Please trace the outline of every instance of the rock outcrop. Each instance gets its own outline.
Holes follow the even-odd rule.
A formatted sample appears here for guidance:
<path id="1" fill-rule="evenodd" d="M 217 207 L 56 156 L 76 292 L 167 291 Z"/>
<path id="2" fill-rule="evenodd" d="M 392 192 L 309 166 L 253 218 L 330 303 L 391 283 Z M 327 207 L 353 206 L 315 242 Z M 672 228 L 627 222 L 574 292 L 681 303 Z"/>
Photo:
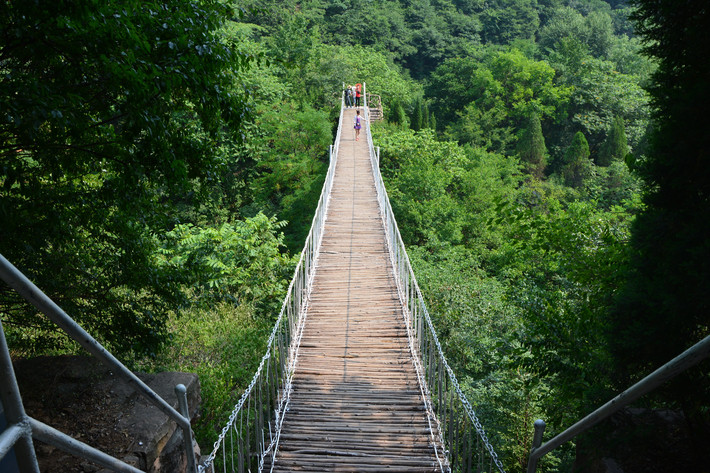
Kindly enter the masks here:
<path id="1" fill-rule="evenodd" d="M 26 412 L 31 416 L 93 447 L 97 448 L 142 470 L 154 473 L 173 473 L 185 471 L 186 462 L 181 429 L 156 407 L 151 404 L 108 369 L 92 358 L 73 356 L 41 357 L 15 362 L 15 369 Z M 177 400 L 174 389 L 177 384 L 186 385 L 190 415 L 193 419 L 198 414 L 201 400 L 198 376 L 190 373 L 165 372 L 154 374 L 137 374 L 143 381 L 177 409 Z M 75 458 L 51 446 L 35 442 L 41 473 L 65 472 L 104 473 L 109 471 L 82 459 Z M 200 448 L 193 443 L 198 459 Z"/>

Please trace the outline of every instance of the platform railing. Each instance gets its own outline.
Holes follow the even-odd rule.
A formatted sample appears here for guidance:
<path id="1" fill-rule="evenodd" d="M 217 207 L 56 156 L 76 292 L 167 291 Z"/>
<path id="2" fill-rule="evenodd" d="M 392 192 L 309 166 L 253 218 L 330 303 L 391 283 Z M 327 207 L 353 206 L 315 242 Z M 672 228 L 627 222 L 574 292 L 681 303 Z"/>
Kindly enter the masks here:
<path id="1" fill-rule="evenodd" d="M 543 444 L 542 442 L 545 426 L 545 422 L 539 418 L 534 424 L 535 431 L 527 469 L 527 473 L 535 473 L 539 459 L 553 450 L 606 419 L 630 403 L 655 389 L 664 383 L 710 356 L 710 336 L 707 336 L 675 358 L 662 366 L 573 425 Z"/>
<path id="2" fill-rule="evenodd" d="M 265 464 L 273 464 L 280 440 L 281 425 L 290 400 L 292 378 L 298 355 L 298 351 L 318 256 L 337 162 L 339 142 L 341 133 L 344 107 L 342 102 L 335 144 L 329 147 L 330 164 L 309 233 L 280 312 L 267 344 L 267 349 L 251 382 L 234 408 L 211 453 L 199 467 L 199 472 L 224 471 L 243 473 L 261 471 Z"/>
<path id="3" fill-rule="evenodd" d="M 383 182 L 379 167 L 380 156 L 379 149 L 373 146 L 368 109 L 365 105 L 368 144 L 382 218 L 400 299 L 404 308 L 406 323 L 410 338 L 410 348 L 425 391 L 425 396 L 430 404 L 429 409 L 434 415 L 438 433 L 446 449 L 444 453 L 449 469 L 458 472 L 504 472 L 504 468 L 471 405 L 462 391 L 454 372 L 447 363 L 409 259 Z"/>
<path id="4" fill-rule="evenodd" d="M 46 443 L 73 455 L 90 460 L 102 466 L 118 472 L 139 473 L 138 469 L 101 451 L 75 439 L 27 415 L 24 409 L 2 325 L 0 320 L 0 399 L 3 405 L 8 426 L 0 435 L 0 461 L 14 448 L 18 468 L 21 473 L 38 473 L 39 469 L 34 450 L 33 439 Z M 182 429 L 189 473 L 196 473 L 197 469 L 185 387 L 181 385 L 176 386 L 176 392 L 181 413 L 175 409 L 127 368 L 48 297 L 5 258 L 0 254 L 0 278 L 37 309 L 44 314 L 80 345 L 171 419 Z"/>

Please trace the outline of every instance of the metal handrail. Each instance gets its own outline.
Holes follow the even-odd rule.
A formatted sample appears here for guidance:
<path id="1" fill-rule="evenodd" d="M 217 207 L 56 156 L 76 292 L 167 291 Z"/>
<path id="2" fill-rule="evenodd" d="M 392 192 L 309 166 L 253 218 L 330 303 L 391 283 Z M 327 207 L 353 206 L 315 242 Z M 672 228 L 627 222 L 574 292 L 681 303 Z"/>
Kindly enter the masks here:
<path id="1" fill-rule="evenodd" d="M 545 422 L 539 418 L 534 424 L 535 432 L 527 469 L 527 473 L 534 473 L 538 462 L 541 457 L 607 418 L 633 401 L 653 390 L 662 384 L 710 356 L 710 336 L 708 336 L 662 366 L 579 421 L 545 443 L 541 444 L 545 426 Z"/>
<path id="2" fill-rule="evenodd" d="M 5 258 L 0 254 L 0 278 L 37 309 L 45 315 L 85 349 L 125 381 L 137 392 L 158 408 L 171 419 L 176 422 L 183 432 L 189 472 L 197 473 L 196 460 L 193 448 L 193 440 L 192 431 L 188 414 L 183 415 L 176 410 L 127 368 L 57 305 Z M 8 401 L 14 411 L 12 422 L 33 424 L 24 412 L 10 360 L 10 368 L 4 366 L 2 374 L 5 380 L 14 385 L 13 394 L 8 396 Z M 9 360 L 9 352 L 2 332 L 2 346 L 4 351 L 8 351 L 7 357 Z M 116 463 L 114 467 L 130 466 L 113 458 Z M 29 431 L 34 437 L 35 431 L 30 424 Z M 58 441 L 61 445 L 54 445 L 63 449 L 66 445 Z M 47 436 L 56 440 L 55 434 L 51 433 Z M 177 397 L 185 396 L 184 389 Z M 29 454 L 25 451 L 19 456 L 25 456 Z M 36 459 L 31 459 L 30 463 L 36 464 Z"/>
<path id="3" fill-rule="evenodd" d="M 234 408 L 226 425 L 222 430 L 210 454 L 199 467 L 200 472 L 225 470 L 239 472 L 263 470 L 266 460 L 273 461 L 279 446 L 281 425 L 290 400 L 292 378 L 298 355 L 298 349 L 306 314 L 305 310 L 309 299 L 316 266 L 316 262 L 322 239 L 324 225 L 334 178 L 343 120 L 344 104 L 341 94 L 341 109 L 335 145 L 329 146 L 330 164 L 310 230 L 279 315 L 267 343 L 267 349 L 251 382 Z"/>
<path id="4" fill-rule="evenodd" d="M 446 360 L 414 273 L 385 188 L 379 168 L 380 152 L 374 146 L 369 125 L 367 126 L 367 137 L 371 161 L 386 238 L 398 291 L 404 310 L 414 361 L 421 365 L 422 377 L 421 381 L 435 417 L 439 433 L 447 449 L 445 453 L 450 468 L 456 471 L 491 471 L 495 468 L 501 473 L 506 472 L 471 405 L 463 393 L 456 377 Z M 369 123 L 369 113 L 366 105 L 365 113 Z"/>

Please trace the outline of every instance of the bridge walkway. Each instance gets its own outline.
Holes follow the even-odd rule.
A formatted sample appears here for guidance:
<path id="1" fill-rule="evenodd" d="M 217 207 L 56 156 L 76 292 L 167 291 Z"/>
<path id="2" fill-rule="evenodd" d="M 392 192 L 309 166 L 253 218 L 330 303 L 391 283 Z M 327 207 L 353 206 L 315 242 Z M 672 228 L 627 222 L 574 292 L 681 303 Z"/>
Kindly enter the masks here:
<path id="1" fill-rule="evenodd" d="M 356 142 L 353 129 L 354 109 L 346 109 L 332 193 L 324 233 L 293 380 L 293 389 L 285 416 L 273 471 L 440 472 L 434 448 L 435 439 L 440 438 L 432 430 L 412 360 L 403 315 L 387 251 L 384 229 L 379 210 L 365 131 Z"/>

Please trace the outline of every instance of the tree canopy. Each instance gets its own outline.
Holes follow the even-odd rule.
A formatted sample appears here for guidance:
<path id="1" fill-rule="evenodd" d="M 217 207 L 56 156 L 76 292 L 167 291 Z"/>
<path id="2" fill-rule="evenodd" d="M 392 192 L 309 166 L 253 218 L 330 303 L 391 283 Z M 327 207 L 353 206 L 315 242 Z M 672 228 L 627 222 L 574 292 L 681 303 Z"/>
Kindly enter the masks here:
<path id="1" fill-rule="evenodd" d="M 0 225 L 4 228 L 0 251 L 77 318 L 122 350 L 151 351 L 165 336 L 163 310 L 181 302 L 174 280 L 157 266 L 152 255 L 157 246 L 156 237 L 176 218 L 175 205 L 182 200 L 199 199 L 200 184 L 219 172 L 223 157 L 213 151 L 220 142 L 237 139 L 246 99 L 234 82 L 234 74 L 249 58 L 232 50 L 219 33 L 224 23 L 236 12 L 220 2 L 207 0 L 176 3 L 127 1 L 118 5 L 101 2 L 4 2 L 0 8 L 2 39 L 0 47 L 0 109 L 4 110 L 0 125 Z M 3 289 L 0 306 L 11 314 L 10 323 L 25 324 L 32 310 L 20 307 L 13 293 Z"/>
<path id="2" fill-rule="evenodd" d="M 708 175 L 705 167 L 708 65 L 701 52 L 707 44 L 707 8 L 699 2 L 596 0 L 385 0 L 374 2 L 307 0 L 290 4 L 274 0 L 100 1 L 0 3 L 0 251 L 101 340 L 140 363 L 153 355 L 157 367 L 200 371 L 209 411 L 198 428 L 204 444 L 214 441 L 214 423 L 248 380 L 282 296 L 311 221 L 326 170 L 343 84 L 363 83 L 383 100 L 384 121 L 371 123 L 391 203 L 447 357 L 510 471 L 525 467 L 535 417 L 547 419 L 549 433 L 558 432 L 651 368 L 665 361 L 708 332 Z M 6 287 L 0 285 L 0 310 L 15 356 L 72 352 L 70 348 Z M 642 406 L 683 410 L 701 434 L 707 422 L 707 378 L 697 373 Z M 572 471 L 576 455 L 603 450 L 604 435 L 594 435 L 549 454 L 540 467 L 547 471 Z M 702 395 L 680 397 L 691 386 Z"/>

